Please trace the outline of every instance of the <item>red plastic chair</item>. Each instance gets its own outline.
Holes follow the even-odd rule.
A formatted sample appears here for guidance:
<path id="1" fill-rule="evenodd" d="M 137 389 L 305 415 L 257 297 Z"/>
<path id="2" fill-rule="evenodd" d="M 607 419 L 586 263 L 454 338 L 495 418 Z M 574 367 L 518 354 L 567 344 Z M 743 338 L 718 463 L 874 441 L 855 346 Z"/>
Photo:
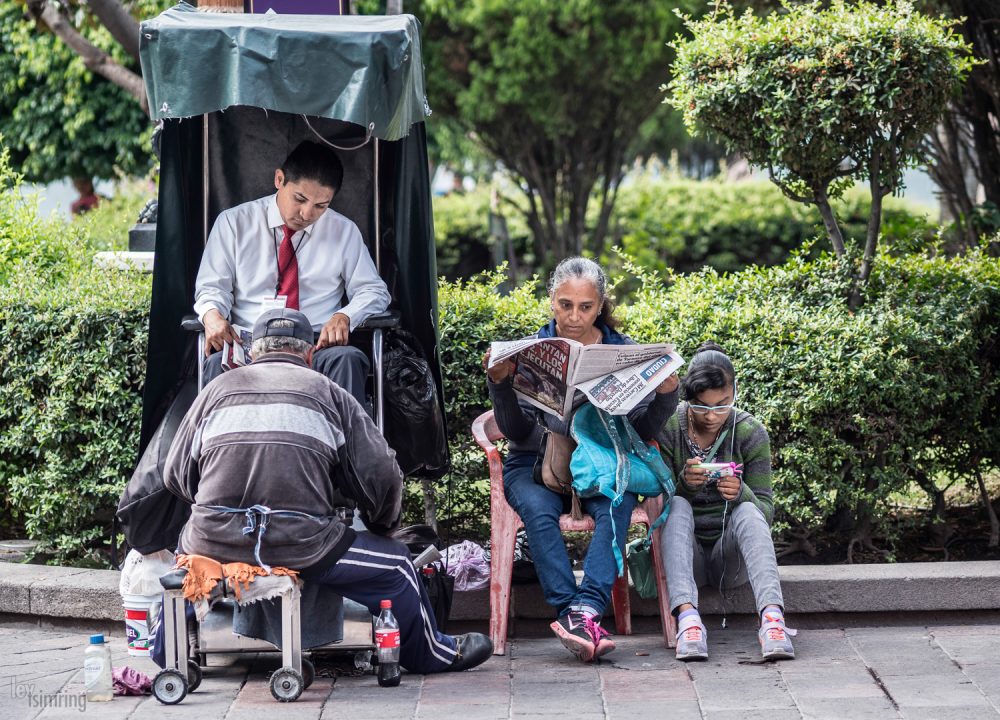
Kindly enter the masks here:
<path id="1" fill-rule="evenodd" d="M 503 491 L 502 458 L 494 443 L 504 437 L 498 428 L 492 411 L 487 411 L 472 423 L 472 432 L 476 441 L 486 454 L 489 467 L 491 495 L 491 568 L 490 591 L 490 633 L 496 655 L 505 655 L 515 545 L 517 531 L 523 524 L 520 518 L 507 502 Z M 660 529 L 654 532 L 652 548 L 664 641 L 668 648 L 674 647 L 676 640 L 675 621 L 670 611 L 665 573 L 658 558 Z M 612 590 L 612 600 L 617 633 L 631 635 L 630 598 L 626 575 L 616 580 Z M 662 513 L 662 497 L 646 498 L 633 512 L 630 523 L 648 525 Z M 587 516 L 577 522 L 568 513 L 560 517 L 561 531 L 593 532 L 595 526 L 593 517 Z"/>

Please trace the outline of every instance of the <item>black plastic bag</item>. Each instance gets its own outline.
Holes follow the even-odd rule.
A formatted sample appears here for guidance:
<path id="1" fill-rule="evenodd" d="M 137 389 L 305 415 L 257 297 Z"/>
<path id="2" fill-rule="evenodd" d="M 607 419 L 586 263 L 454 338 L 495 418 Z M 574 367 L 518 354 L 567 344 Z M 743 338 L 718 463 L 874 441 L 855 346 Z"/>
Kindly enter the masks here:
<path id="1" fill-rule="evenodd" d="M 446 431 L 435 380 L 428 363 L 421 352 L 418 341 L 410 334 L 401 330 L 394 330 L 389 335 L 383 352 L 385 380 L 385 437 L 390 446 L 396 451 L 398 464 L 405 475 L 433 478 L 439 478 L 447 472 L 449 459 Z"/>
<path id="2" fill-rule="evenodd" d="M 163 469 L 172 441 L 181 421 L 196 397 L 196 382 L 193 378 L 182 387 L 147 446 L 120 500 L 116 513 L 129 546 L 146 555 L 164 549 L 172 551 L 176 549 L 180 532 L 191 513 L 191 507 L 168 490 L 163 482 Z"/>
<path id="3" fill-rule="evenodd" d="M 446 573 L 440 562 L 434 562 L 424 568 L 418 569 L 434 613 L 438 630 L 445 633 L 451 609 L 454 590 L 454 578 Z M 443 542 L 431 525 L 418 524 L 400 528 L 392 533 L 392 537 L 406 545 L 413 559 L 432 546 L 439 550 L 443 549 Z"/>

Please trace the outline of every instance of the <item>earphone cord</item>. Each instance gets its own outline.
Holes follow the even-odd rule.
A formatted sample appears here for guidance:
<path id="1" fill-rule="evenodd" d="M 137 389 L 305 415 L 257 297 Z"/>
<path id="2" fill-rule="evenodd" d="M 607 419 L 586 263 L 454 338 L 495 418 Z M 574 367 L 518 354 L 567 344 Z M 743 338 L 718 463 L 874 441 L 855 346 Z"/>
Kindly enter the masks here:
<path id="1" fill-rule="evenodd" d="M 719 590 L 720 600 L 722 604 L 723 616 L 721 626 L 724 630 L 727 626 L 727 600 L 724 590 L 724 586 L 726 574 L 727 559 L 728 555 L 726 551 L 725 542 L 725 535 L 727 527 L 727 520 L 729 504 L 730 500 L 725 500 L 724 511 L 722 522 L 722 532 L 720 540 L 723 558 L 723 563 L 719 583 Z M 733 462 L 734 442 L 736 431 L 736 409 L 734 405 L 733 411 L 733 427 L 731 435 L 731 445 L 729 459 Z M 737 567 L 736 576 L 740 573 L 742 562 L 742 554 L 737 552 L 741 564 Z"/>

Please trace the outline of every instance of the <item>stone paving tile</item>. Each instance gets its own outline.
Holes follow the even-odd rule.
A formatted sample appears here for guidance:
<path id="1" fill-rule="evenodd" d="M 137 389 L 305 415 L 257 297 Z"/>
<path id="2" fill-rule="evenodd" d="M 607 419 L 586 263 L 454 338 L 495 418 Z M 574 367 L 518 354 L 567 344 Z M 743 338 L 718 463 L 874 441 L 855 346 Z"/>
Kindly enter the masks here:
<path id="1" fill-rule="evenodd" d="M 996 707 L 1000 707 L 1000 663 L 993 664 L 980 664 L 965 666 L 963 672 L 976 686 Z M 994 651 L 1000 655 L 1000 643 Z"/>
<path id="2" fill-rule="evenodd" d="M 706 720 L 801 720 L 802 714 L 795 708 L 762 708 L 740 709 L 710 709 L 706 708 L 704 716 Z"/>
<path id="3" fill-rule="evenodd" d="M 797 668 L 786 671 L 787 664 L 782 666 L 781 675 L 795 702 L 801 705 L 804 698 L 818 700 L 822 699 L 884 698 L 885 696 L 863 664 L 859 662 L 854 666 L 828 667 L 819 672 L 815 669 L 801 671 Z"/>
<path id="4" fill-rule="evenodd" d="M 380 689 L 374 676 L 320 677 L 296 704 L 278 704 L 270 695 L 267 676 L 277 665 L 276 657 L 211 657 L 201 688 L 176 706 L 163 706 L 152 698 L 117 698 L 109 703 L 89 703 L 85 714 L 73 707 L 30 708 L 26 698 L 15 696 L 19 684 L 33 684 L 35 692 L 73 696 L 82 692 L 82 661 L 87 633 L 0 624 L 0 720 L 59 720 L 82 717 L 86 720 L 173 720 L 262 720 L 262 711 L 282 720 L 383 720 L 399 718 L 422 720 L 488 720 L 560 718 L 579 720 L 631 720 L 662 717 L 677 720 L 701 718 L 809 718 L 847 720 L 918 718 L 1000 718 L 1000 627 L 860 628 L 805 631 L 796 639 L 797 661 L 758 664 L 755 631 L 735 628 L 710 632 L 711 661 L 687 664 L 677 662 L 657 634 L 615 638 L 619 648 L 601 663 L 582 665 L 551 638 L 512 641 L 508 657 L 494 657 L 474 672 L 428 676 L 406 675 L 400 688 Z M 157 670 L 148 659 L 127 657 L 123 634 L 110 640 L 116 667 L 126 663 L 152 676 Z M 863 661 L 871 663 L 900 708 L 898 713 L 867 671 Z"/>
<path id="5" fill-rule="evenodd" d="M 628 702 L 608 702 L 606 708 L 606 720 L 638 720 L 644 718 L 652 719 L 685 720 L 702 720 L 703 716 L 697 701 L 672 699 L 666 700 L 648 700 L 644 695 Z"/>
<path id="6" fill-rule="evenodd" d="M 962 666 L 966 666 L 978 664 L 995 664 L 998 660 L 998 647 L 1000 647 L 1000 628 L 994 628 L 988 627 L 951 628 L 943 629 L 932 628 L 930 633 L 933 640 L 949 657 Z"/>
<path id="7" fill-rule="evenodd" d="M 879 697 L 865 698 L 847 698 L 797 699 L 799 711 L 806 720 L 891 720 L 898 720 L 902 717 L 885 696 L 880 692 Z"/>
<path id="8" fill-rule="evenodd" d="M 601 670 L 602 693 L 607 702 L 626 702 L 640 698 L 648 702 L 688 700 L 697 702 L 697 695 L 694 685 L 684 668 L 663 670 L 653 670 L 641 672 L 613 670 Z"/>
<path id="9" fill-rule="evenodd" d="M 916 708 L 902 708 L 902 717 L 906 720 L 988 720 L 1000 716 L 995 710 L 986 710 L 977 706 L 965 707 L 949 705 L 945 706 L 932 706 Z"/>
<path id="10" fill-rule="evenodd" d="M 972 682 L 960 675 L 963 679 L 957 683 L 953 678 L 944 679 L 938 676 L 930 676 L 894 677 L 884 677 L 883 682 L 889 694 L 901 708 L 924 707 L 946 705 L 969 707 L 977 706 L 984 709 L 991 709 L 989 702 Z"/>

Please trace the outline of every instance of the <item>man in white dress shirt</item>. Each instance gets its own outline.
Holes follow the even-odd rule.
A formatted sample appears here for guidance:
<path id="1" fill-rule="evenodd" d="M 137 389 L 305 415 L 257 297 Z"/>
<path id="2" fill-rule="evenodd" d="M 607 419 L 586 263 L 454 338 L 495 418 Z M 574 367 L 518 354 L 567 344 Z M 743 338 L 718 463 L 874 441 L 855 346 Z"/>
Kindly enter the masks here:
<path id="1" fill-rule="evenodd" d="M 343 180 L 343 168 L 335 153 L 324 145 L 307 141 L 298 145 L 275 172 L 275 194 L 239 205 L 220 213 L 209 236 L 197 277 L 194 309 L 204 325 L 206 337 L 205 383 L 221 374 L 221 351 L 226 340 L 239 341 L 231 323 L 251 328 L 262 313 L 277 306 L 298 309 L 307 316 L 317 337 L 313 367 L 347 390 L 364 405 L 364 386 L 370 363 L 363 352 L 348 345 L 349 333 L 370 316 L 385 311 L 390 301 L 390 294 L 377 272 L 356 224 L 329 207 Z"/>

